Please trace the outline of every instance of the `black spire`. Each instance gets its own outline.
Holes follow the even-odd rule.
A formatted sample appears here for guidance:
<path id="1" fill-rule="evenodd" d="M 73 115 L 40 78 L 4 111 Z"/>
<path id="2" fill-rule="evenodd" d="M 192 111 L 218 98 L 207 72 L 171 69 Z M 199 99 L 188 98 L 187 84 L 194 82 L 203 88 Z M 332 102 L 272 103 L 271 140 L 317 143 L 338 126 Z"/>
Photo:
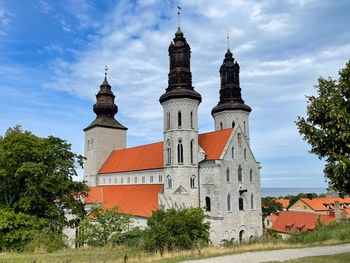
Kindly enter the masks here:
<path id="1" fill-rule="evenodd" d="M 249 112 L 252 111 L 250 107 L 243 102 L 241 95 L 241 90 L 239 80 L 239 73 L 240 69 L 239 65 L 235 60 L 229 48 L 226 53 L 224 58 L 223 63 L 220 68 L 220 77 L 221 81 L 220 94 L 220 100 L 218 104 L 214 107 L 212 111 L 212 115 L 215 113 L 226 110 L 241 110 Z"/>
<path id="2" fill-rule="evenodd" d="M 105 73 L 105 77 L 103 82 L 100 86 L 100 89 L 96 96 L 97 102 L 93 106 L 93 110 L 97 116 L 95 120 L 86 128 L 83 130 L 85 131 L 93 127 L 98 126 L 113 128 L 118 129 L 122 129 L 126 130 L 127 128 L 118 122 L 113 116 L 118 112 L 118 107 L 114 103 L 115 97 L 107 80 L 107 73 Z"/>
<path id="3" fill-rule="evenodd" d="M 179 26 L 178 29 L 173 40 L 170 44 L 168 51 L 169 51 L 170 65 L 170 71 L 168 75 L 168 87 L 163 95 L 159 99 L 160 103 L 175 98 L 189 98 L 197 100 L 201 103 L 201 95 L 195 91 L 192 85 L 192 75 L 190 69 L 190 56 L 191 50 L 189 45 L 186 40 Z"/>

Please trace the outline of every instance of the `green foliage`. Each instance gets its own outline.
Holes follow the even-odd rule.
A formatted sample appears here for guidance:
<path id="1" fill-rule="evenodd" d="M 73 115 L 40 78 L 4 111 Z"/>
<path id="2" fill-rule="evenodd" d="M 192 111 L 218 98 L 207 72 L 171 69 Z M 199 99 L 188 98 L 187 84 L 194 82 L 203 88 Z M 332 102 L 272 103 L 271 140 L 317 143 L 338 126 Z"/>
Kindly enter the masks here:
<path id="1" fill-rule="evenodd" d="M 61 232 L 53 231 L 50 229 L 46 227 L 45 229 L 45 227 L 39 230 L 32 231 L 31 235 L 31 239 L 25 248 L 25 251 L 34 252 L 41 252 L 39 253 L 48 252 L 52 252 L 67 248 L 66 242 L 67 238 L 66 235 L 62 234 Z"/>
<path id="2" fill-rule="evenodd" d="M 142 230 L 138 227 L 136 227 L 131 230 L 126 232 L 121 233 L 120 238 L 117 240 L 116 240 L 115 244 L 119 245 L 123 245 L 129 247 L 138 247 L 140 246 L 145 234 L 145 230 Z"/>
<path id="3" fill-rule="evenodd" d="M 277 212 L 278 211 L 282 211 L 282 204 L 277 202 L 276 201 L 274 197 L 263 197 L 261 198 L 262 206 L 262 212 L 265 217 L 269 215 Z"/>
<path id="4" fill-rule="evenodd" d="M 307 114 L 308 118 L 298 117 L 296 124 L 302 137 L 311 145 L 311 152 L 326 160 L 326 165 L 324 170 L 325 176 L 329 179 L 332 186 L 336 189 L 344 193 L 350 194 L 350 101 L 350 60 L 343 69 L 338 72 L 340 76 L 338 80 L 319 78 L 318 83 L 315 87 L 317 90 L 317 96 L 308 96 Z"/>
<path id="5" fill-rule="evenodd" d="M 267 230 L 267 231 L 271 238 L 279 239 L 281 237 L 278 236 L 278 232 L 275 230 L 270 228 L 268 229 Z"/>
<path id="6" fill-rule="evenodd" d="M 11 243 L 3 243 L 3 248 L 11 249 L 23 247 L 28 240 L 28 235 L 24 233 L 38 228 L 38 224 L 44 220 L 46 225 L 54 232 L 56 231 L 60 232 L 65 225 L 74 225 L 75 219 L 69 220 L 65 217 L 65 211 L 69 211 L 73 214 L 81 216 L 85 214 L 84 205 L 80 200 L 74 197 L 79 195 L 86 196 L 88 188 L 85 183 L 73 181 L 73 176 L 77 175 L 75 169 L 83 164 L 83 156 L 75 154 L 71 152 L 71 145 L 56 137 L 41 138 L 34 135 L 28 131 L 23 131 L 20 126 L 8 129 L 4 137 L 0 137 L 0 206 L 8 213 L 0 213 L 0 222 L 9 222 L 8 218 L 9 214 L 15 219 L 13 224 L 7 227 L 0 227 L 0 238 L 12 239 Z M 23 233 L 23 237 L 19 238 L 17 233 Z"/>
<path id="7" fill-rule="evenodd" d="M 105 208 L 102 206 L 92 206 L 90 214 L 81 220 L 79 227 L 79 231 L 76 238 L 76 242 L 81 244 L 85 244 L 91 246 L 104 246 L 110 243 L 120 243 L 123 237 L 123 233 L 129 230 L 130 225 L 132 222 L 132 215 L 122 213 L 117 206 L 110 208 Z"/>
<path id="8" fill-rule="evenodd" d="M 144 245 L 147 250 L 152 251 L 160 251 L 161 255 L 166 249 L 170 250 L 175 247 L 181 249 L 190 249 L 195 245 L 201 243 L 207 243 L 209 240 L 209 230 L 210 226 L 209 222 L 204 222 L 207 216 L 206 216 L 201 208 L 191 208 L 180 209 L 182 210 L 171 209 L 166 211 L 162 210 L 157 210 L 153 212 L 151 217 L 148 218 L 147 222 L 148 228 L 146 232 Z"/>

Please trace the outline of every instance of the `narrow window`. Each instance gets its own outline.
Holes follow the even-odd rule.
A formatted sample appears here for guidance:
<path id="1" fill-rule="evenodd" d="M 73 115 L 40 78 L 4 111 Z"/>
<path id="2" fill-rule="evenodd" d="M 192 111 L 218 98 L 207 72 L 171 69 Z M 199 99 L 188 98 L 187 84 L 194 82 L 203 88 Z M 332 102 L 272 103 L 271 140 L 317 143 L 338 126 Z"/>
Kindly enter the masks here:
<path id="1" fill-rule="evenodd" d="M 109 184 L 111 184 L 111 178 L 109 178 Z"/>
<path id="2" fill-rule="evenodd" d="M 145 176 L 142 176 L 142 183 L 145 183 Z"/>
<path id="3" fill-rule="evenodd" d="M 247 160 L 246 147 L 244 150 L 244 159 Z"/>
<path id="4" fill-rule="evenodd" d="M 227 211 L 231 211 L 231 196 L 229 193 L 227 196 Z"/>
<path id="5" fill-rule="evenodd" d="M 183 147 L 181 138 L 178 142 L 177 150 L 178 158 L 178 164 L 183 164 Z"/>
<path id="6" fill-rule="evenodd" d="M 88 140 L 87 143 L 87 151 L 91 150 L 90 149 L 90 140 Z"/>
<path id="7" fill-rule="evenodd" d="M 150 183 L 153 183 L 153 176 L 150 176 Z"/>
<path id="8" fill-rule="evenodd" d="M 223 128 L 223 124 L 224 123 L 220 122 L 220 127 L 221 131 Z"/>
<path id="9" fill-rule="evenodd" d="M 167 165 L 170 165 L 171 163 L 171 147 L 170 140 L 167 140 Z"/>
<path id="10" fill-rule="evenodd" d="M 169 131 L 170 127 L 170 112 L 167 112 L 166 115 L 166 127 Z"/>
<path id="11" fill-rule="evenodd" d="M 190 145 L 190 156 L 191 164 L 195 163 L 194 162 L 194 161 L 193 158 L 194 160 L 193 156 L 194 158 L 193 152 L 193 148 L 194 142 L 195 141 L 191 140 Z"/>
<path id="12" fill-rule="evenodd" d="M 246 135 L 246 123 L 245 120 L 243 126 L 244 124 L 244 135 Z"/>
<path id="13" fill-rule="evenodd" d="M 251 209 L 254 210 L 254 196 L 252 192 L 251 195 Z"/>
<path id="14" fill-rule="evenodd" d="M 241 182 L 242 182 L 242 170 L 241 165 L 239 165 L 238 172 L 238 181 Z"/>
<path id="15" fill-rule="evenodd" d="M 232 181 L 230 179 L 230 172 L 229 168 L 227 168 L 226 173 L 226 178 L 227 182 L 228 182 Z"/>
<path id="16" fill-rule="evenodd" d="M 196 179 L 195 175 L 192 175 L 190 179 L 190 188 L 193 188 L 191 189 L 195 188 L 195 177 Z"/>
<path id="17" fill-rule="evenodd" d="M 115 184 L 117 184 L 117 178 L 115 178 L 114 181 Z"/>
<path id="18" fill-rule="evenodd" d="M 182 126 L 182 115 L 180 110 L 178 113 L 178 128 L 180 129 Z"/>
<path id="19" fill-rule="evenodd" d="M 241 146 L 242 142 L 242 138 L 241 133 L 238 133 L 237 140 L 238 138 L 238 146 Z"/>
<path id="20" fill-rule="evenodd" d="M 211 204 L 210 197 L 206 196 L 208 197 L 205 197 L 206 211 L 211 211 Z"/>
<path id="21" fill-rule="evenodd" d="M 105 178 L 103 178 L 103 184 L 107 183 L 106 182 Z"/>
<path id="22" fill-rule="evenodd" d="M 121 184 L 123 184 L 123 180 L 124 181 L 122 176 L 121 180 Z"/>
<path id="23" fill-rule="evenodd" d="M 127 178 L 127 183 L 130 184 L 130 177 Z"/>
<path id="24" fill-rule="evenodd" d="M 233 146 L 231 150 L 232 152 L 232 159 L 235 159 L 235 151 Z"/>
<path id="25" fill-rule="evenodd" d="M 90 150 L 93 150 L 94 148 L 94 141 L 95 140 L 91 139 L 90 146 Z"/>
<path id="26" fill-rule="evenodd" d="M 159 182 L 162 182 L 162 175 L 159 175 Z"/>
<path id="27" fill-rule="evenodd" d="M 169 174 L 167 177 L 168 188 L 171 189 L 172 187 L 172 180 Z"/>
<path id="28" fill-rule="evenodd" d="M 251 182 L 253 182 L 253 172 L 251 168 L 250 170 L 250 175 L 249 173 L 250 181 Z"/>
<path id="29" fill-rule="evenodd" d="M 232 128 L 236 127 L 235 126 L 235 122 L 233 120 L 232 124 Z"/>
<path id="30" fill-rule="evenodd" d="M 243 199 L 242 197 L 239 197 L 239 210 L 242 211 L 244 210 L 244 206 Z"/>
<path id="31" fill-rule="evenodd" d="M 134 183 L 137 183 L 137 177 L 134 177 Z"/>
<path id="32" fill-rule="evenodd" d="M 190 117 L 190 125 L 192 129 L 194 128 L 193 125 L 193 113 L 191 110 Z"/>

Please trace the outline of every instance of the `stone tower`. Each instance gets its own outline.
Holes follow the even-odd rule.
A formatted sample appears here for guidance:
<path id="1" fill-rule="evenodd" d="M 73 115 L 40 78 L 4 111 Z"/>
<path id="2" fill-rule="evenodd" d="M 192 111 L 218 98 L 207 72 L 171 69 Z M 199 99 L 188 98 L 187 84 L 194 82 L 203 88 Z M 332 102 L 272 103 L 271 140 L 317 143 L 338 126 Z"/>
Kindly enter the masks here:
<path id="1" fill-rule="evenodd" d="M 114 117 L 118 110 L 118 106 L 114 104 L 115 97 L 107 80 L 107 73 L 105 73 L 105 77 L 103 82 L 100 86 L 100 89 L 96 96 L 97 102 L 93 106 L 93 111 L 96 113 L 97 117 L 88 127 L 84 129 L 85 137 L 85 148 L 84 152 L 86 159 L 84 169 L 84 178 L 87 182 L 89 186 L 94 186 L 98 185 L 97 178 L 97 173 L 107 159 L 111 152 L 115 150 L 126 148 L 126 138 L 127 128 L 118 122 Z"/>
<path id="2" fill-rule="evenodd" d="M 220 68 L 220 80 L 221 84 L 220 91 L 220 99 L 217 105 L 213 108 L 211 113 L 214 119 L 215 123 L 215 130 L 227 129 L 240 126 L 247 141 L 249 144 L 249 115 L 252 109 L 247 105 L 246 105 L 242 99 L 239 78 L 240 67 L 234 58 L 229 48 L 226 53 L 222 64 Z"/>
<path id="3" fill-rule="evenodd" d="M 165 178 L 164 189 L 164 193 L 162 203 L 165 208 L 188 206 L 199 206 L 198 187 L 198 118 L 198 107 L 201 101 L 201 95 L 195 91 L 192 85 L 192 75 L 190 69 L 190 47 L 185 38 L 179 26 L 175 36 L 169 47 L 170 69 L 168 77 L 168 87 L 159 100 L 163 108 L 164 114 L 164 174 Z"/>

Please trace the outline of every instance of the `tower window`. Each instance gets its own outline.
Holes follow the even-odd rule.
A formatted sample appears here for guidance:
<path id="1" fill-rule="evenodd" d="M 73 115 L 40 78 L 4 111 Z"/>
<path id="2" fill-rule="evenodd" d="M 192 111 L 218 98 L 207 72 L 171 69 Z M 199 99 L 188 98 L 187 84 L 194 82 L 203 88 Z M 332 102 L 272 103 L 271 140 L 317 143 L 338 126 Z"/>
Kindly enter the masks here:
<path id="1" fill-rule="evenodd" d="M 170 140 L 167 140 L 167 145 L 166 143 L 167 147 L 167 165 L 170 165 L 171 163 L 171 147 Z"/>
<path id="2" fill-rule="evenodd" d="M 227 196 L 227 211 L 231 211 L 231 196 L 229 193 Z"/>
<path id="3" fill-rule="evenodd" d="M 235 151 L 233 146 L 231 150 L 232 154 L 232 159 L 235 159 Z"/>
<path id="4" fill-rule="evenodd" d="M 127 183 L 130 184 L 130 177 L 127 178 Z"/>
<path id="5" fill-rule="evenodd" d="M 241 182 L 242 182 L 242 170 L 241 165 L 239 165 L 238 172 L 238 181 Z"/>
<path id="6" fill-rule="evenodd" d="M 162 182 L 162 175 L 159 175 L 159 182 Z"/>
<path id="7" fill-rule="evenodd" d="M 242 138 L 241 133 L 238 133 L 237 140 L 238 138 L 238 146 L 241 146 L 242 142 Z"/>
<path id="8" fill-rule="evenodd" d="M 227 182 L 230 182 L 231 181 L 230 176 L 230 172 L 229 168 L 227 168 L 226 173 L 226 178 Z"/>
<path id="9" fill-rule="evenodd" d="M 180 110 L 178 113 L 178 127 L 179 129 L 182 128 L 182 115 Z"/>
<path id="10" fill-rule="evenodd" d="M 117 178 L 115 178 L 114 181 L 115 184 L 117 184 Z"/>
<path id="11" fill-rule="evenodd" d="M 254 210 L 254 196 L 252 192 L 251 195 L 251 209 Z"/>
<path id="12" fill-rule="evenodd" d="M 235 122 L 233 120 L 232 124 L 232 128 L 236 127 L 235 126 Z"/>
<path id="13" fill-rule="evenodd" d="M 244 129 L 244 135 L 246 135 L 246 124 L 245 120 L 243 125 Z"/>
<path id="14" fill-rule="evenodd" d="M 247 158 L 246 147 L 244 150 L 244 159 L 247 160 Z"/>
<path id="15" fill-rule="evenodd" d="M 121 180 L 121 184 L 123 184 L 124 178 L 122 176 Z"/>
<path id="16" fill-rule="evenodd" d="M 220 127 L 221 131 L 223 128 L 223 124 L 224 123 L 220 122 Z"/>
<path id="17" fill-rule="evenodd" d="M 177 148 L 178 160 L 178 164 L 183 164 L 183 148 L 182 141 L 183 140 L 179 139 Z"/>
<path id="18" fill-rule="evenodd" d="M 195 179 L 196 179 L 195 175 L 192 175 L 190 179 L 190 188 L 193 188 L 191 189 L 195 188 Z"/>
<path id="19" fill-rule="evenodd" d="M 190 160 L 192 165 L 194 162 L 194 157 L 193 150 L 194 146 L 193 148 L 194 144 L 194 142 L 195 141 L 191 140 L 190 145 Z"/>
<path id="20" fill-rule="evenodd" d="M 90 144 L 90 150 L 93 150 L 94 148 L 94 141 L 95 140 L 91 139 Z"/>
<path id="21" fill-rule="evenodd" d="M 151 174 L 150 179 L 150 183 L 153 183 L 153 176 Z"/>
<path id="22" fill-rule="evenodd" d="M 109 178 L 109 184 L 111 184 L 111 178 Z"/>
<path id="23" fill-rule="evenodd" d="M 134 183 L 137 183 L 137 177 L 134 177 Z"/>
<path id="24" fill-rule="evenodd" d="M 167 178 L 168 188 L 171 189 L 172 187 L 172 180 L 170 175 L 168 175 Z"/>
<path id="25" fill-rule="evenodd" d="M 166 115 L 166 129 L 169 130 L 170 128 L 170 112 L 167 112 Z"/>
<path id="26" fill-rule="evenodd" d="M 193 129 L 194 128 L 193 123 L 193 113 L 191 110 L 190 117 L 190 127 Z"/>
<path id="27" fill-rule="evenodd" d="M 251 168 L 249 173 L 250 181 L 251 182 L 253 182 L 253 172 Z"/>
<path id="28" fill-rule="evenodd" d="M 145 176 L 142 176 L 142 183 L 145 183 Z"/>
<path id="29" fill-rule="evenodd" d="M 206 211 L 209 211 L 210 213 L 211 209 L 211 204 L 210 197 L 206 196 L 208 197 L 205 197 Z"/>
<path id="30" fill-rule="evenodd" d="M 244 210 L 244 206 L 243 197 L 239 197 L 239 210 L 242 211 Z"/>

